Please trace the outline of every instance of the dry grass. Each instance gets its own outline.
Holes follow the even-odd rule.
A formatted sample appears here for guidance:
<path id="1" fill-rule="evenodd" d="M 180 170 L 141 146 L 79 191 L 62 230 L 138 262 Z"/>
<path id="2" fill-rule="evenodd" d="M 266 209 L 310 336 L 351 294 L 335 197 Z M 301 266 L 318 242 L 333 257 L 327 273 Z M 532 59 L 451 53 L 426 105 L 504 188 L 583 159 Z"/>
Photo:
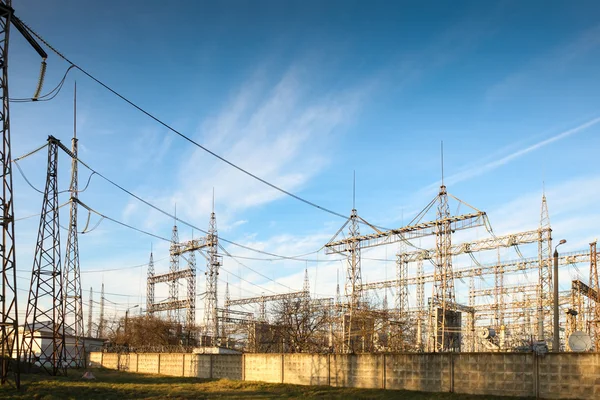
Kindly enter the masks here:
<path id="1" fill-rule="evenodd" d="M 441 399 L 451 400 L 516 399 L 503 397 L 460 395 L 445 393 L 432 393 L 368 389 L 336 388 L 321 386 L 303 386 L 283 384 L 272 384 L 257 382 L 248 382 L 225 380 L 209 380 L 128 373 L 101 369 L 92 371 L 97 379 L 92 381 L 80 379 L 83 372 L 71 371 L 69 377 L 51 377 L 40 374 L 22 374 L 22 386 L 20 392 L 7 386 L 0 388 L 0 399 L 34 399 L 39 400 L 90 399 L 116 400 L 133 399 L 261 399 L 286 398 L 333 399 L 397 399 L 418 400 Z"/>

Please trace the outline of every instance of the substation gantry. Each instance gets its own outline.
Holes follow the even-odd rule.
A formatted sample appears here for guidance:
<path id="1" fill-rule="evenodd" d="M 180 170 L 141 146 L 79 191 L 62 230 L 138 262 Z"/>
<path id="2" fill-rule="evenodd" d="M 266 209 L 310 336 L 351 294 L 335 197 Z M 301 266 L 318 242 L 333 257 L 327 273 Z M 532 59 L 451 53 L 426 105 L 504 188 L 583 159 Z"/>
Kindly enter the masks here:
<path id="1" fill-rule="evenodd" d="M 219 268 L 222 264 L 222 256 L 218 254 L 218 235 L 214 207 L 210 218 L 208 234 L 204 237 L 184 242 L 178 242 L 177 224 L 174 225 L 172 240 L 170 247 L 170 272 L 163 274 L 155 274 L 153 256 L 151 252 L 148 270 L 147 287 L 147 312 L 151 314 L 163 311 L 169 311 L 170 318 L 177 319 L 177 311 L 184 308 L 186 312 L 185 324 L 190 331 L 195 324 L 196 296 L 196 273 L 195 252 L 205 250 L 207 262 L 206 281 L 206 291 L 204 321 L 203 329 L 206 336 L 216 338 L 219 333 L 217 287 Z M 156 283 L 169 283 L 169 298 L 162 302 L 155 302 L 155 287 Z M 185 279 L 187 283 L 187 295 L 185 299 L 178 299 L 178 289 L 179 281 Z M 179 257 L 188 255 L 188 268 L 179 270 Z"/>

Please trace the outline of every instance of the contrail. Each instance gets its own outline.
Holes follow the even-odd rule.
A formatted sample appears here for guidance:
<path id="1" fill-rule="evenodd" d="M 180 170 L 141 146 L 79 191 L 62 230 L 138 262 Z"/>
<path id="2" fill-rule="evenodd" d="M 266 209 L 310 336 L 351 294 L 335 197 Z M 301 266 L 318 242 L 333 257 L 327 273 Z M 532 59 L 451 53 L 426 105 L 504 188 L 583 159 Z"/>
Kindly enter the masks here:
<path id="1" fill-rule="evenodd" d="M 554 142 L 558 141 L 575 134 L 590 127 L 599 123 L 600 121 L 600 116 L 576 127 L 534 144 L 508 155 L 479 167 L 473 167 L 466 171 L 461 172 L 451 176 L 447 180 L 449 183 L 454 184 L 486 173 L 527 154 Z"/>

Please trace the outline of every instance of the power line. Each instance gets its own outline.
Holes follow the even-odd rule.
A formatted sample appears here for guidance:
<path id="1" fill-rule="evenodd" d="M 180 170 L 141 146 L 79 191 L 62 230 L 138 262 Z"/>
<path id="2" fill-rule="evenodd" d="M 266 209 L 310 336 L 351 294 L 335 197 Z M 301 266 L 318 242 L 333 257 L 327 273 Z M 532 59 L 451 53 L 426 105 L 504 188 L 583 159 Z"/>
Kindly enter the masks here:
<path id="1" fill-rule="evenodd" d="M 208 235 L 207 231 L 194 225 L 191 223 L 184 220 L 169 212 L 162 209 L 139 196 L 117 183 L 91 167 L 85 162 L 72 154 L 66 153 L 76 160 L 87 169 L 91 171 L 93 176 L 95 174 L 117 188 L 146 205 L 168 217 L 189 227 Z M 303 259 L 302 257 L 317 253 L 325 247 L 323 245 L 317 250 L 294 256 L 285 256 L 257 249 L 229 240 L 225 238 L 219 237 L 219 240 L 244 249 L 280 259 L 299 261 L 310 261 L 312 260 Z M 113 220 L 115 222 L 121 224 L 120 222 Z M 163 240 L 165 238 L 159 238 Z"/>
<path id="2" fill-rule="evenodd" d="M 149 232 L 143 230 L 110 217 L 95 210 L 84 203 L 77 199 L 72 199 L 84 208 L 90 212 L 94 213 L 103 218 L 111 221 L 115 223 L 133 230 L 158 239 L 164 241 L 171 242 L 171 240 Z"/>
<path id="3" fill-rule="evenodd" d="M 128 104 L 166 128 L 177 135 L 223 162 L 258 181 L 276 190 L 308 205 L 344 219 L 348 218 L 347 216 L 329 209 L 303 198 L 272 183 L 241 167 L 212 151 L 174 128 L 162 120 L 127 98 L 98 79 L 78 65 L 71 61 L 51 45 L 31 28 L 27 24 L 23 23 L 25 27 L 51 50 L 70 65 L 78 69 L 85 75 Z"/>
<path id="4" fill-rule="evenodd" d="M 65 82 L 66 78 L 68 74 L 74 67 L 72 64 L 66 71 L 58 85 L 53 89 L 45 95 L 34 98 L 10 98 L 8 101 L 18 103 L 33 102 L 44 101 L 49 101 L 55 98 L 60 92 Z"/>
<path id="5" fill-rule="evenodd" d="M 224 253 L 230 257 L 237 263 L 241 266 L 242 266 L 250 270 L 268 280 L 278 284 L 290 290 L 294 290 L 292 288 L 288 286 L 276 281 L 261 273 L 246 265 L 242 263 L 230 254 L 224 247 L 219 244 L 219 248 L 221 248 Z"/>
<path id="6" fill-rule="evenodd" d="M 256 175 L 219 155 L 177 130 L 162 120 L 127 98 L 73 62 L 60 52 L 30 27 L 23 22 L 23 24 L 30 33 L 36 37 L 48 47 L 52 51 L 70 65 L 69 71 L 73 67 L 77 69 L 110 92 L 153 120 L 185 140 L 241 172 L 278 191 L 306 204 L 346 220 L 348 220 L 348 216 L 329 209 L 303 198 L 280 187 Z M 252 249 L 224 239 L 221 240 L 231 244 L 254 251 L 258 250 Z M 401 240 L 412 247 L 418 248 L 400 234 Z M 268 255 L 288 259 L 297 259 L 297 257 L 284 257 L 266 252 L 262 252 Z M 379 229 L 391 230 L 380 226 L 370 225 Z M 307 255 L 316 253 L 324 247 L 321 247 L 318 251 L 305 254 Z M 369 224 L 359 219 L 359 223 Z M 206 234 L 207 232 L 195 227 Z M 296 260 L 300 262 L 306 260 Z M 148 206 L 150 204 L 144 201 Z"/>

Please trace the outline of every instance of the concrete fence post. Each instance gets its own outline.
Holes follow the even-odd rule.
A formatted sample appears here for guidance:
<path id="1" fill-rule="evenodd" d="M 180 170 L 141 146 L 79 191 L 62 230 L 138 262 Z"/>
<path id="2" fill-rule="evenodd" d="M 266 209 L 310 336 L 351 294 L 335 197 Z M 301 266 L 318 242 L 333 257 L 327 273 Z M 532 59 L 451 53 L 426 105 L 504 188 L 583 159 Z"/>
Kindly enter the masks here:
<path id="1" fill-rule="evenodd" d="M 242 381 L 245 381 L 245 365 L 246 361 L 245 358 L 245 354 L 242 354 Z"/>
<path id="2" fill-rule="evenodd" d="M 281 383 L 284 383 L 284 358 L 285 356 L 282 352 L 281 357 L 281 370 L 280 374 L 281 378 Z"/>
<path id="3" fill-rule="evenodd" d="M 158 353 L 157 370 L 157 374 L 161 374 L 160 373 L 161 367 L 160 369 L 161 363 L 161 353 Z"/>
<path id="4" fill-rule="evenodd" d="M 450 355 L 450 393 L 454 393 L 454 366 L 455 362 L 454 357 L 454 353 L 451 352 Z"/>
<path id="5" fill-rule="evenodd" d="M 104 367 L 103 360 L 104 362 L 104 356 L 103 358 L 104 351 L 101 351 L 100 363 L 101 367 Z"/>
<path id="6" fill-rule="evenodd" d="M 185 377 L 186 361 L 186 355 L 184 352 L 182 355 L 182 377 Z"/>
<path id="7" fill-rule="evenodd" d="M 327 385 L 330 386 L 331 386 L 331 354 L 328 353 L 327 356 Z"/>
<path id="8" fill-rule="evenodd" d="M 382 380 L 381 387 L 382 389 L 386 389 L 386 354 L 382 354 Z"/>
<path id="9" fill-rule="evenodd" d="M 539 387 L 540 389 L 539 379 L 540 381 L 539 372 L 539 366 L 540 360 L 537 353 L 533 351 L 533 372 L 534 370 L 533 377 L 533 383 L 534 385 L 533 390 L 535 398 L 539 399 L 540 393 Z"/>

